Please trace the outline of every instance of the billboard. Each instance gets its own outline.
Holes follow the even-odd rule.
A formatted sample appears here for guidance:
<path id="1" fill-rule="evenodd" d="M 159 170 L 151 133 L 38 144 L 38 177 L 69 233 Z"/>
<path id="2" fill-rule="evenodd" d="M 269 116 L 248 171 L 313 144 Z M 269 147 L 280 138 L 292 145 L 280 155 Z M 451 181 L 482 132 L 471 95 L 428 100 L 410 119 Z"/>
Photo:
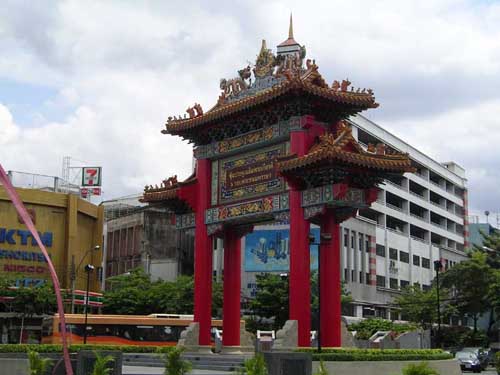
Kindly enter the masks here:
<path id="1" fill-rule="evenodd" d="M 251 272 L 289 272 L 289 229 L 272 229 L 268 230 L 256 230 L 245 237 L 244 260 L 244 270 Z M 310 256 L 311 270 L 317 270 L 318 262 L 318 245 L 310 245 Z M 315 243 L 319 243 L 319 228 L 312 228 L 311 233 L 315 238 Z"/>

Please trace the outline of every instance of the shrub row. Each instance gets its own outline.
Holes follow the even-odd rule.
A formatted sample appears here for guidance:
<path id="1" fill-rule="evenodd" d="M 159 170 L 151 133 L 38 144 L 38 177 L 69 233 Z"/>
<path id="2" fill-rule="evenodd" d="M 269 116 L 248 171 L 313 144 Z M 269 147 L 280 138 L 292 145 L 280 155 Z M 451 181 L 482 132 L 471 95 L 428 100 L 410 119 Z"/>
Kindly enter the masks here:
<path id="1" fill-rule="evenodd" d="M 322 348 L 322 353 L 349 354 L 364 354 L 368 355 L 372 354 L 377 355 L 401 354 L 408 355 L 406 354 L 417 355 L 431 355 L 435 354 L 446 353 L 441 349 L 369 349 L 347 348 L 330 348 Z M 301 348 L 296 351 L 303 352 L 317 352 L 317 348 L 314 348 Z"/>
<path id="2" fill-rule="evenodd" d="M 440 349 L 366 349 L 344 348 L 324 348 L 320 354 L 315 348 L 303 348 L 298 350 L 301 352 L 311 352 L 314 360 L 335 361 L 395 361 L 418 360 L 440 360 L 454 358 L 451 354 L 445 352 Z"/>
<path id="3" fill-rule="evenodd" d="M 403 354 L 391 353 L 389 354 L 385 353 L 381 354 L 353 353 L 313 353 L 312 357 L 315 362 L 320 360 L 327 361 L 422 361 L 443 360 L 452 359 L 454 355 L 442 352 L 444 353 L 426 354 Z"/>
<path id="4" fill-rule="evenodd" d="M 70 345 L 69 350 L 72 354 L 83 349 L 88 350 L 95 350 L 99 351 L 104 350 L 117 350 L 126 353 L 167 353 L 175 347 L 163 346 L 114 345 L 95 345 L 92 344 L 88 345 Z M 35 351 L 39 353 L 58 353 L 62 352 L 62 345 L 54 344 L 0 344 L 0 353 L 24 353 L 30 351 Z"/>

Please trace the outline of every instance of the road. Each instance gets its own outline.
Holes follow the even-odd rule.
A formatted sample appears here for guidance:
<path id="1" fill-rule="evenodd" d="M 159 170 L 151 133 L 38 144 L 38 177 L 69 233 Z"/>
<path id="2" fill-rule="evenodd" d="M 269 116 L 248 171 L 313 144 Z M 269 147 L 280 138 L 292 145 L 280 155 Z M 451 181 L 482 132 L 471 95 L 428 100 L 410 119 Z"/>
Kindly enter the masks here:
<path id="1" fill-rule="evenodd" d="M 496 370 L 492 369 L 489 369 L 480 373 L 483 375 L 497 375 L 497 374 Z M 470 372 L 463 372 L 463 374 L 472 374 L 472 372 L 468 371 Z"/>

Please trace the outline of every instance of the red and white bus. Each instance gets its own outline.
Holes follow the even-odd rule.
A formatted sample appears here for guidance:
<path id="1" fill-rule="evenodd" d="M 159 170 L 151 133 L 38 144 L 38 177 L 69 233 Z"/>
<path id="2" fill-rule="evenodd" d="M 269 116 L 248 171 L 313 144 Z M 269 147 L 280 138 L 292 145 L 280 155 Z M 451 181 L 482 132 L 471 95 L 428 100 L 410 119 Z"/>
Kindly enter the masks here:
<path id="1" fill-rule="evenodd" d="M 157 314 L 145 315 L 88 315 L 87 332 L 87 344 L 124 345 L 140 345 L 171 346 L 176 345 L 181 333 L 193 320 L 193 315 Z M 79 344 L 83 343 L 84 322 L 85 314 L 65 314 L 66 323 L 70 344 Z M 59 315 L 57 314 L 52 317 L 45 319 L 42 328 L 42 343 L 51 344 L 61 344 Z M 212 321 L 212 329 L 222 329 L 222 320 L 213 320 Z"/>

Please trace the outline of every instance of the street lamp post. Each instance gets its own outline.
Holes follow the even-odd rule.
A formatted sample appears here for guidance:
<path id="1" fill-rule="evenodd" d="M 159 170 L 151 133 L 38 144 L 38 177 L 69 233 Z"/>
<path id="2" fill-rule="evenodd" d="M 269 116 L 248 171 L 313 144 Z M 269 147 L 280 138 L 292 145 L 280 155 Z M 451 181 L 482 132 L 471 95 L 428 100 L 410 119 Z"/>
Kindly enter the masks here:
<path id="1" fill-rule="evenodd" d="M 72 292 L 71 299 L 71 313 L 74 314 L 75 312 L 75 298 L 74 294 L 76 281 L 76 277 L 79 269 L 86 257 L 90 252 L 94 251 L 98 252 L 101 246 L 97 245 L 92 248 L 88 249 L 85 254 L 84 254 L 77 267 L 75 269 L 74 259 L 74 255 L 72 259 L 71 270 L 71 294 Z"/>
<path id="2" fill-rule="evenodd" d="M 87 340 L 87 334 L 88 316 L 89 296 L 90 280 L 90 276 L 91 272 L 96 268 L 91 264 L 87 264 L 85 267 L 85 271 L 87 272 L 87 282 L 86 289 L 85 308 L 85 313 L 84 332 L 83 343 L 86 344 Z"/>
<path id="3" fill-rule="evenodd" d="M 437 311 L 438 325 L 438 329 L 436 337 L 436 346 L 440 346 L 441 325 L 441 321 L 440 300 L 440 289 L 439 272 L 442 268 L 442 264 L 440 260 L 436 260 L 435 262 L 434 260 L 434 269 L 436 273 L 436 281 L 437 303 Z"/>

